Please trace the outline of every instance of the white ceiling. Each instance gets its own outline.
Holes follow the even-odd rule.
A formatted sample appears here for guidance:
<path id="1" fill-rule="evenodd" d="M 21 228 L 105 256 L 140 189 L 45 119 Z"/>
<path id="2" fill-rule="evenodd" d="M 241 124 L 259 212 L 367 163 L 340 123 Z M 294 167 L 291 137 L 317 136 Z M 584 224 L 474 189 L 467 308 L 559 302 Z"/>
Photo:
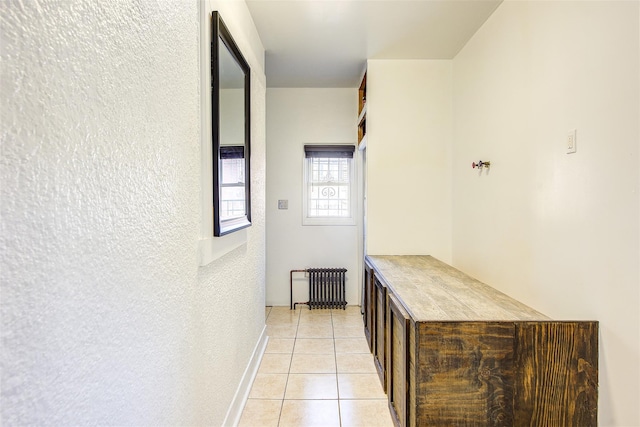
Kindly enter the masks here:
<path id="1" fill-rule="evenodd" d="M 266 51 L 266 71 L 268 87 L 357 87 L 367 59 L 452 59 L 469 39 L 494 11 L 502 0 L 246 0 L 248 6 Z"/>

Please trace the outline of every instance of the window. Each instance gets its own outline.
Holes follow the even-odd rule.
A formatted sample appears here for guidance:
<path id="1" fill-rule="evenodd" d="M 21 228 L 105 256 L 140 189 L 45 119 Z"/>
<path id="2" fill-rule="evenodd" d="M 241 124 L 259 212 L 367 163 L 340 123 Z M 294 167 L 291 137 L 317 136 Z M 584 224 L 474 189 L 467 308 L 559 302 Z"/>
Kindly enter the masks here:
<path id="1" fill-rule="evenodd" d="M 244 146 L 220 146 L 220 153 L 221 172 L 220 181 L 220 221 L 226 221 L 242 217 L 246 214 L 245 199 L 245 169 Z"/>
<path id="2" fill-rule="evenodd" d="M 354 165 L 353 154 L 355 149 L 355 145 L 305 145 L 304 174 L 304 202 L 303 225 L 355 225 L 355 216 Z"/>

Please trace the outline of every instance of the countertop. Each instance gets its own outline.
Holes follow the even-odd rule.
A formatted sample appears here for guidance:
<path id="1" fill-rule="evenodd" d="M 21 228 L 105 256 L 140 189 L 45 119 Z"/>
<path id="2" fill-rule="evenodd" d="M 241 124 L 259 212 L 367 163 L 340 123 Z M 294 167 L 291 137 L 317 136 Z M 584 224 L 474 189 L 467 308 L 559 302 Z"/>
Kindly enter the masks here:
<path id="1" fill-rule="evenodd" d="M 548 317 L 503 293 L 428 255 L 370 255 L 365 257 L 383 282 L 392 289 L 414 321 L 549 321 Z"/>

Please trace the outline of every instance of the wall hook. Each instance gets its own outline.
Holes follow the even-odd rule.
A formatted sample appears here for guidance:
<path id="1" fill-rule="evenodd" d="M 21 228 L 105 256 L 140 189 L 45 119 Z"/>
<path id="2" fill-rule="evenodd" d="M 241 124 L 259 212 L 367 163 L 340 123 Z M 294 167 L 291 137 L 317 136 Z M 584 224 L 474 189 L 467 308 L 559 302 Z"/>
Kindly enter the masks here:
<path id="1" fill-rule="evenodd" d="M 472 164 L 472 168 L 476 168 L 476 167 L 481 170 L 484 168 L 490 168 L 490 161 L 485 161 L 479 160 L 478 163 L 474 162 Z"/>

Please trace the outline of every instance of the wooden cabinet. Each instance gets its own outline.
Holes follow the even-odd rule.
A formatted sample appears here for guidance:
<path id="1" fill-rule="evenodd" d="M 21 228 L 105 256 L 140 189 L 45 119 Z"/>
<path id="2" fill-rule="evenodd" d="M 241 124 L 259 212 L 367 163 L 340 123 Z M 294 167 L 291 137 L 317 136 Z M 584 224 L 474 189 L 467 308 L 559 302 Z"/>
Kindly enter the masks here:
<path id="1" fill-rule="evenodd" d="M 388 333 L 387 392 L 390 411 L 395 424 L 404 427 L 409 425 L 409 392 L 411 382 L 408 370 L 409 364 L 409 330 L 410 324 L 408 315 L 393 293 L 388 293 L 388 318 L 387 327 Z"/>
<path id="2" fill-rule="evenodd" d="M 374 276 L 374 286 L 375 324 L 375 343 L 373 355 L 374 355 L 374 361 L 383 389 L 387 390 L 387 375 L 386 371 L 387 349 L 387 288 L 385 284 Z"/>
<path id="3" fill-rule="evenodd" d="M 429 256 L 368 256 L 367 261 L 373 271 L 375 315 L 373 332 L 376 367 L 385 362 L 387 393 L 393 420 L 399 427 L 440 426 L 576 426 L 585 427 L 597 425 L 598 355 L 598 321 L 556 321 L 441 262 Z M 383 331 L 379 321 L 381 316 L 386 316 Z M 384 309 L 379 303 L 382 295 L 386 295 Z M 384 339 L 386 352 L 378 351 Z"/>

